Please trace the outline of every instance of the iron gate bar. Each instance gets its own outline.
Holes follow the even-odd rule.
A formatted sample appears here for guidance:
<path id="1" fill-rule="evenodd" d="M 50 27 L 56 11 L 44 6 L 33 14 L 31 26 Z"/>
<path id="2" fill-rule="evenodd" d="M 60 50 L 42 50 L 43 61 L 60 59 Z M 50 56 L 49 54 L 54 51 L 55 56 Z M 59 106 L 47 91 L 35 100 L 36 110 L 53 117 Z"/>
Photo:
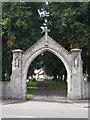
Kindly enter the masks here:
<path id="1" fill-rule="evenodd" d="M 67 92 L 63 91 L 62 87 L 63 89 L 63 83 L 58 82 L 60 81 L 54 81 L 56 80 L 52 81 L 48 80 L 48 79 L 43 80 L 45 81 L 35 81 L 38 82 L 34 84 L 34 82 L 30 82 L 28 85 L 28 91 L 27 89 L 28 93 L 29 94 L 41 96 L 46 96 L 48 99 L 49 96 L 54 97 L 56 96 L 59 97 L 63 95 L 63 93 L 66 94 L 66 93 Z"/>

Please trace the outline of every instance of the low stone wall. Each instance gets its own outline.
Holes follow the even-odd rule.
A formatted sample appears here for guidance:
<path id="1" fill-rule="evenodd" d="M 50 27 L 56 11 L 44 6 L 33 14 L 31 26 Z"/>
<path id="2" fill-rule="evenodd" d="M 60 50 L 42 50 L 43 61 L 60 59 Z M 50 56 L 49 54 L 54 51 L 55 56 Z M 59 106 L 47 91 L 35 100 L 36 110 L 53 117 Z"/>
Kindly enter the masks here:
<path id="1" fill-rule="evenodd" d="M 11 98 L 11 82 L 9 81 L 0 81 L 0 87 L 2 90 L 2 95 L 0 97 L 5 98 Z"/>
<path id="2" fill-rule="evenodd" d="M 0 100 L 2 97 L 2 81 L 0 81 Z"/>
<path id="3" fill-rule="evenodd" d="M 90 82 L 85 82 L 84 87 L 85 98 L 90 98 L 90 89 L 89 91 L 90 86 Z"/>
<path id="4" fill-rule="evenodd" d="M 0 99 L 1 97 L 4 98 L 12 98 L 12 91 L 11 87 L 12 89 L 11 82 L 12 81 L 0 81 L 0 90 L 2 90 L 2 94 L 0 94 Z M 89 91 L 90 87 L 90 82 L 85 82 L 84 86 L 83 90 L 84 89 L 85 98 L 88 99 L 86 98 L 90 98 L 90 89 Z"/>

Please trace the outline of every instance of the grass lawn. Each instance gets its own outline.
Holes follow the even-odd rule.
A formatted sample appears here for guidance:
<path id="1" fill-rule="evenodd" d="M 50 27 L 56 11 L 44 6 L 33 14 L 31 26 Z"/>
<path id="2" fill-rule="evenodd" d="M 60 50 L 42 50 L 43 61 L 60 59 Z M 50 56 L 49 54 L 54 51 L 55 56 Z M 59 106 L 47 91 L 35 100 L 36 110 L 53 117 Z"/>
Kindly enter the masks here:
<path id="1" fill-rule="evenodd" d="M 46 81 L 42 81 L 28 82 L 27 85 L 27 99 L 30 99 L 35 97 L 37 93 L 39 87 L 38 86 L 42 87 L 42 86 L 46 84 L 50 89 L 52 88 L 54 90 L 59 90 L 63 92 L 67 91 L 67 83 L 58 82 L 54 81 L 50 81 L 49 79 L 49 81 L 45 80 Z"/>
<path id="2" fill-rule="evenodd" d="M 67 90 L 67 84 L 65 83 L 53 81 L 52 83 L 52 81 L 48 81 L 48 86 L 54 89 L 59 90 L 65 90 L 63 91 Z"/>
<path id="3" fill-rule="evenodd" d="M 30 92 L 30 89 L 38 89 L 38 85 L 41 84 L 42 87 L 45 83 L 48 87 L 58 90 L 65 90 L 63 91 L 67 90 L 67 83 L 65 83 L 53 81 L 48 80 L 48 82 L 46 79 L 45 81 L 41 81 L 37 82 L 39 81 L 32 82 L 28 82 L 27 84 L 27 88 Z"/>
<path id="4" fill-rule="evenodd" d="M 35 97 L 37 95 L 33 94 L 27 94 L 27 99 L 31 99 Z"/>
<path id="5" fill-rule="evenodd" d="M 36 82 L 29 82 L 27 83 L 27 87 L 37 87 L 38 83 L 38 81 L 34 81 Z"/>

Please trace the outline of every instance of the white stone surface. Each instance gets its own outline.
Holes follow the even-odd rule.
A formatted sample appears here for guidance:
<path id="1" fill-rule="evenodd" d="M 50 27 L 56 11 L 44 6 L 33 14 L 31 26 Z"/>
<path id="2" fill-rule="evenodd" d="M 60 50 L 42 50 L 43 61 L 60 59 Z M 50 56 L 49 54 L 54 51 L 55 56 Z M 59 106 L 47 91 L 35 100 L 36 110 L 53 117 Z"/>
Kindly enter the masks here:
<path id="1" fill-rule="evenodd" d="M 1 99 L 1 97 L 4 98 L 11 98 L 10 94 L 11 95 L 10 93 L 11 91 L 10 88 L 11 88 L 10 84 L 11 86 L 10 81 L 0 81 L 0 87 L 2 87 L 2 96 L 0 96 Z"/>

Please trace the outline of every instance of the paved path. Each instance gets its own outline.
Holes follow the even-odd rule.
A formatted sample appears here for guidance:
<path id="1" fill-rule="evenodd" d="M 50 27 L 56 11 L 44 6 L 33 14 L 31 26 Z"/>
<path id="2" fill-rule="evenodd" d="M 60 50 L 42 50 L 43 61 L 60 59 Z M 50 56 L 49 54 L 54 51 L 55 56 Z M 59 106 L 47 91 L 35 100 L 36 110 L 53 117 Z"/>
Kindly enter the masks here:
<path id="1" fill-rule="evenodd" d="M 67 101 L 69 102 L 80 107 L 86 108 L 90 108 L 90 104 L 89 104 L 88 100 L 71 100 L 73 101 L 69 100 Z"/>
<path id="2" fill-rule="evenodd" d="M 2 114 L 3 118 L 88 118 L 88 108 L 85 108 L 77 106 L 68 102 L 67 100 L 63 99 L 62 99 L 58 101 L 49 101 L 49 99 L 43 100 L 39 101 L 41 100 L 32 99 L 34 100 L 31 100 L 24 102 L 9 104 L 3 105 L 2 110 Z"/>
<path id="3" fill-rule="evenodd" d="M 19 103 L 23 101 L 22 100 L 12 99 L 3 99 L 0 103 L 0 107 L 2 105 L 6 105 L 15 103 Z"/>

